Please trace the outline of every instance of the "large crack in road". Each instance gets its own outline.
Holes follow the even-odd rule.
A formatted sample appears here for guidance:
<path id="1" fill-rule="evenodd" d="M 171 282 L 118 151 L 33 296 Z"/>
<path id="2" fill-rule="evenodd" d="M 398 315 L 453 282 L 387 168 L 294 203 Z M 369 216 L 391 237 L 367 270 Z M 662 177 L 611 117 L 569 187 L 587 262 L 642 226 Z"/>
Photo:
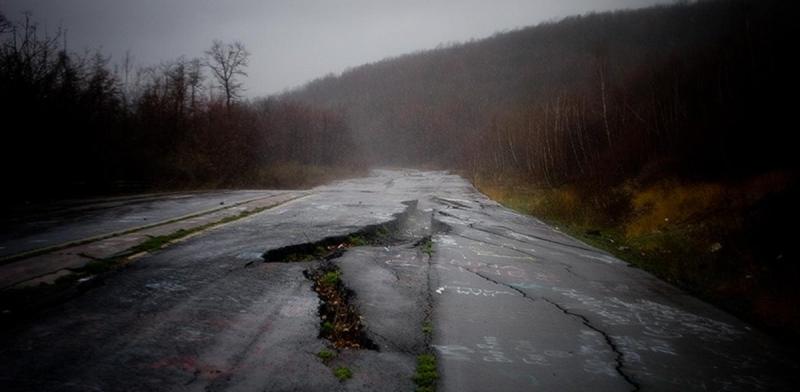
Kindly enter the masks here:
<path id="1" fill-rule="evenodd" d="M 140 258 L 79 296 L 19 324 L 3 326 L 0 341 L 0 390 L 130 391 L 128 390 L 408 391 L 436 386 L 439 391 L 530 390 L 792 390 L 798 368 L 790 352 L 751 327 L 624 262 L 569 237 L 532 218 L 515 213 L 491 201 L 458 176 L 442 172 L 383 170 L 364 178 L 348 180 L 311 190 L 307 197 L 253 215 Z"/>
<path id="2" fill-rule="evenodd" d="M 518 293 L 523 297 L 531 301 L 541 300 L 550 304 L 565 314 L 578 318 L 586 327 L 596 332 L 600 333 L 610 349 L 614 352 L 616 364 L 615 369 L 620 376 L 633 387 L 632 391 L 640 391 L 640 385 L 628 375 L 624 372 L 624 353 L 619 350 L 612 338 L 604 331 L 594 325 L 584 316 L 573 312 L 567 309 L 553 300 L 545 297 L 532 297 L 527 293 L 521 289 L 512 285 L 494 279 L 477 271 L 467 268 L 463 268 L 463 270 L 470 272 L 496 285 L 504 286 Z"/>
<path id="3" fill-rule="evenodd" d="M 319 337 L 330 341 L 329 349 L 322 351 L 326 363 L 333 369 L 351 368 L 356 361 L 352 358 L 365 355 L 354 350 L 366 349 L 405 357 L 405 362 L 412 362 L 419 356 L 431 352 L 431 334 L 425 329 L 431 322 L 433 303 L 431 287 L 431 235 L 446 226 L 433 222 L 433 211 L 420 211 L 418 199 L 400 203 L 406 206 L 405 210 L 394 215 L 392 220 L 379 224 L 367 226 L 346 234 L 326 237 L 318 241 L 300 243 L 269 250 L 262 256 L 265 262 L 278 263 L 311 261 L 311 267 L 303 272 L 313 283 L 312 288 L 319 296 Z M 418 274 L 410 275 L 403 269 L 409 265 L 423 270 L 424 279 Z M 403 379 L 410 380 L 415 376 L 411 367 L 405 367 Z M 390 273 L 394 280 L 372 278 Z M 393 317 L 393 323 L 384 322 Z"/>

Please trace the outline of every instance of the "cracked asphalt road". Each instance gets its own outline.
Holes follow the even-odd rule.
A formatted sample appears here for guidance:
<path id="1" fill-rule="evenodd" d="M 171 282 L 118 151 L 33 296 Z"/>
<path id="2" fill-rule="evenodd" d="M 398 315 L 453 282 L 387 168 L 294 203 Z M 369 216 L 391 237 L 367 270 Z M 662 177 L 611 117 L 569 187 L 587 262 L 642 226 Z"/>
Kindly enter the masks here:
<path id="1" fill-rule="evenodd" d="M 414 390 L 415 356 L 432 350 L 438 358 L 439 391 L 532 390 L 655 391 L 666 390 L 793 390 L 798 365 L 780 344 L 729 315 L 609 255 L 577 241 L 532 218 L 515 213 L 484 197 L 462 178 L 442 172 L 375 171 L 370 177 L 345 181 L 311 190 L 310 195 L 215 229 L 139 259 L 80 296 L 48 310 L 35 319 L 3 327 L 0 348 L 0 390 L 84 391 L 179 390 L 305 391 L 324 390 Z M 332 345 L 319 337 L 319 300 L 304 272 L 320 262 L 263 263 L 262 254 L 269 250 L 353 234 L 368 226 L 396 222 L 391 245 L 351 247 L 332 261 L 341 268 L 343 284 L 352 291 L 352 303 L 360 311 L 367 335 L 379 350 L 343 350 L 327 363 L 316 355 Z M 341 382 L 332 373 L 337 366 L 352 369 L 352 379 Z M 419 245 L 430 235 L 432 250 Z"/>

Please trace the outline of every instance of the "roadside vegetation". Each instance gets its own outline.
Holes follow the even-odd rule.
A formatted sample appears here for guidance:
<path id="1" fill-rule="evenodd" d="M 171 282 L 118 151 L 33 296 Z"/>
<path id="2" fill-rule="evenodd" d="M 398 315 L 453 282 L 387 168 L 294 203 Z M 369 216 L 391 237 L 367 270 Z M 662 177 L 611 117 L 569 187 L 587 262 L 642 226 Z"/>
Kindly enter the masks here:
<path id="1" fill-rule="evenodd" d="M 601 194 L 594 193 L 569 185 L 552 188 L 521 185 L 517 182 L 477 181 L 476 185 L 485 194 L 511 208 L 540 218 L 563 231 L 619 257 L 759 325 L 766 330 L 797 340 L 800 329 L 800 293 L 795 289 L 799 273 L 793 242 L 793 231 L 800 209 L 796 204 L 800 194 L 796 178 L 786 173 L 770 173 L 736 182 L 689 182 L 676 179 L 665 179 L 649 183 L 629 181 Z"/>

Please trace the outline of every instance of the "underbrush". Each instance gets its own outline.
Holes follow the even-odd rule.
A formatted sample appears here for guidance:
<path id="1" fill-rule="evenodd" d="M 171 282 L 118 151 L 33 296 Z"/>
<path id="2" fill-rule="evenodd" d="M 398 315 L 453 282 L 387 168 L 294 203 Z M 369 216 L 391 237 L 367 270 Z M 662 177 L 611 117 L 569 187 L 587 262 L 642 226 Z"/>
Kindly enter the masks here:
<path id="1" fill-rule="evenodd" d="M 474 184 L 485 194 L 511 208 L 537 217 L 592 245 L 608 251 L 615 255 L 776 334 L 785 335 L 797 342 L 800 337 L 800 291 L 796 287 L 800 274 L 797 253 L 793 244 L 793 232 L 800 216 L 796 200 L 800 200 L 800 186 L 793 176 L 783 173 L 772 173 L 737 181 L 689 182 L 673 178 L 647 183 L 631 181 L 606 189 L 585 189 L 575 186 L 545 188 L 527 185 L 520 181 L 488 181 L 477 179 Z"/>

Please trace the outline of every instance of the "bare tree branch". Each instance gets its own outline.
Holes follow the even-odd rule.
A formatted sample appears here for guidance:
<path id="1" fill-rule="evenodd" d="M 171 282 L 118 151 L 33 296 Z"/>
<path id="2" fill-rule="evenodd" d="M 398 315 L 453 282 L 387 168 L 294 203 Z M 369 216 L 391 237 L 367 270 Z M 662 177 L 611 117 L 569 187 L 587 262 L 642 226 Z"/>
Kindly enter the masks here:
<path id="1" fill-rule="evenodd" d="M 237 80 L 239 76 L 247 77 L 247 73 L 243 69 L 248 66 L 249 53 L 241 42 L 225 43 L 219 40 L 214 40 L 211 48 L 205 52 L 207 57 L 206 64 L 212 72 L 212 74 L 225 94 L 226 102 L 226 106 L 229 110 L 233 99 L 240 98 L 243 90 L 242 83 Z"/>

